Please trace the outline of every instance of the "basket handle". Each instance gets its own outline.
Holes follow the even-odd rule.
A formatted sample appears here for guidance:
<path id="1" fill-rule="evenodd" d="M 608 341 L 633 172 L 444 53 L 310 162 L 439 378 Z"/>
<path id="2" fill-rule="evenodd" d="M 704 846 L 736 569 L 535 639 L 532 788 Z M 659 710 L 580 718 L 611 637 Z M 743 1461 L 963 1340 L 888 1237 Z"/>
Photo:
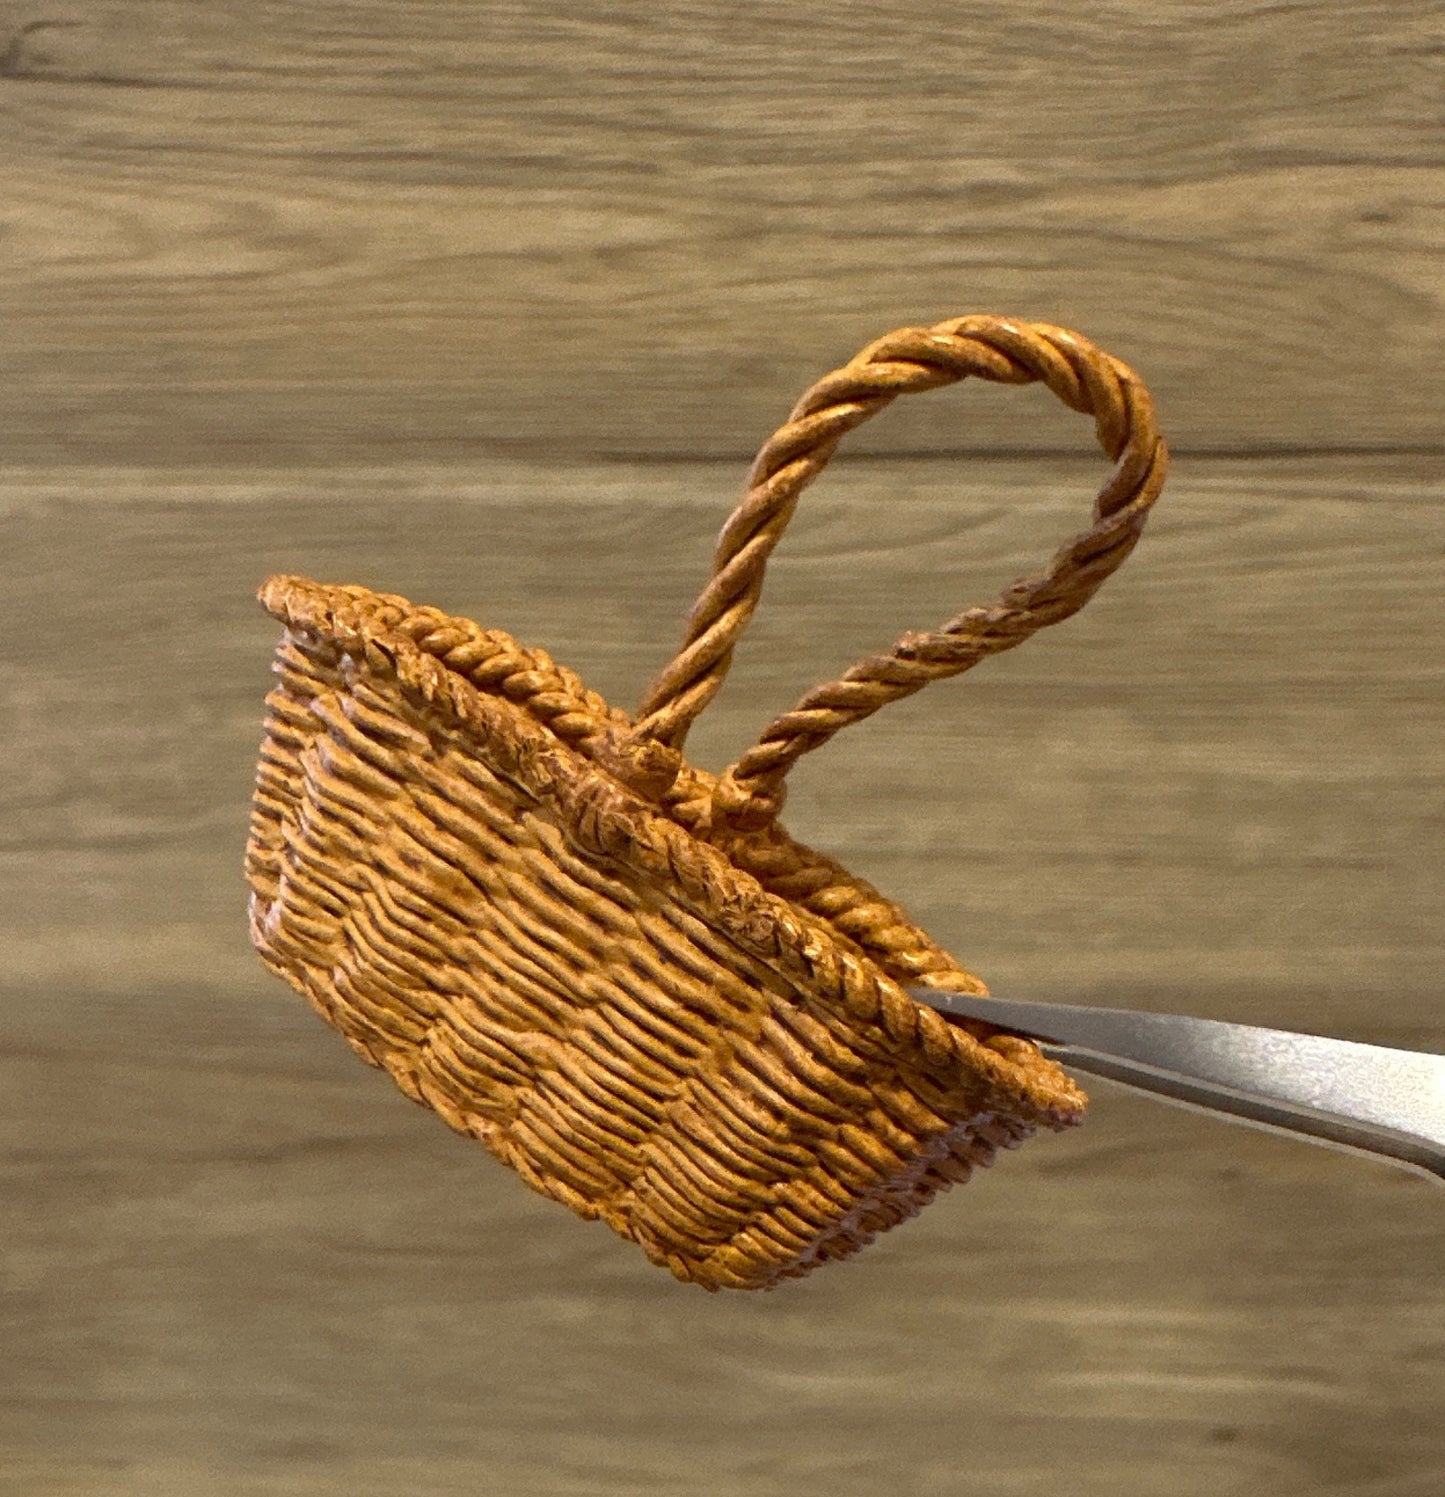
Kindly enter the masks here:
<path id="1" fill-rule="evenodd" d="M 633 740 L 680 748 L 692 723 L 723 684 L 737 641 L 758 603 L 767 559 L 791 517 L 801 492 L 824 467 L 845 433 L 905 394 L 942 387 L 971 375 L 1004 384 L 1042 382 L 1069 407 L 1094 418 L 1098 441 L 1115 466 L 1095 499 L 1093 525 L 1060 548 L 1043 573 L 1014 582 L 993 604 L 967 609 L 933 632 L 907 632 L 888 652 L 859 660 L 841 678 L 815 687 L 765 728 L 758 743 L 724 772 L 712 808 L 739 830 L 767 826 L 782 806 L 785 776 L 795 761 L 847 726 L 935 680 L 965 671 L 986 656 L 1017 646 L 1041 627 L 1061 621 L 1079 610 L 1132 550 L 1164 481 L 1168 459 L 1148 392 L 1133 370 L 1076 333 L 1054 326 L 973 315 L 888 334 L 812 386 L 760 452 L 750 472 L 746 494 L 720 534 L 710 579 L 693 608 L 680 652 L 653 680 L 639 709 Z"/>

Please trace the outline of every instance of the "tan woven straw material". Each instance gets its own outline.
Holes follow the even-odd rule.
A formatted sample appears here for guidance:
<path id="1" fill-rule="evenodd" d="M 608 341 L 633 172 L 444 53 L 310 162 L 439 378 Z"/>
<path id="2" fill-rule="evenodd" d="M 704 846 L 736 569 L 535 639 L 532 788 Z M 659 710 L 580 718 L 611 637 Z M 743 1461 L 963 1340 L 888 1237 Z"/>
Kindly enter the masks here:
<path id="1" fill-rule="evenodd" d="M 652 684 L 635 719 L 609 706 L 563 667 L 496 630 L 366 589 L 274 576 L 260 598 L 284 628 L 258 775 L 247 863 L 253 939 L 264 960 L 407 1094 L 482 1143 L 538 1190 L 638 1243 L 651 1260 L 704 1287 L 762 1288 L 847 1256 L 1034 1131 L 1077 1123 L 1086 1101 L 1066 1075 L 1024 1040 L 947 1021 L 903 992 L 908 983 L 986 990 L 890 901 L 824 855 L 795 843 L 776 821 L 791 763 L 846 726 L 1077 611 L 1132 550 L 1164 480 L 1167 458 L 1147 391 L 1130 369 L 1073 332 L 978 314 L 888 335 L 812 387 L 759 455 L 677 656 Z M 1070 407 L 1091 416 L 1112 469 L 1095 502 L 1093 525 L 1059 551 L 1045 570 L 931 632 L 912 633 L 808 694 L 718 779 L 687 764 L 680 751 L 689 726 L 718 689 L 760 593 L 766 561 L 804 489 L 848 431 L 901 395 L 972 377 L 1007 383 L 1042 382 Z"/>

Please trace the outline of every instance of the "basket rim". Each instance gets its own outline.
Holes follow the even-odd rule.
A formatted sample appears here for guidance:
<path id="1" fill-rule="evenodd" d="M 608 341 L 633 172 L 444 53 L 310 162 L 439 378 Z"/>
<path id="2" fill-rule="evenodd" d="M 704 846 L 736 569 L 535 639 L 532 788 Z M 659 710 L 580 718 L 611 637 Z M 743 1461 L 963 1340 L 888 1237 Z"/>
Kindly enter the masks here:
<path id="1" fill-rule="evenodd" d="M 1005 1110 L 1025 1126 L 1068 1127 L 1080 1120 L 1086 1102 L 1063 1069 L 1028 1046 L 1029 1064 L 1013 1059 L 916 1000 L 865 951 L 824 917 L 770 890 L 719 846 L 698 836 L 623 777 L 612 747 L 632 721 L 540 650 L 530 650 L 501 630 L 482 630 L 475 622 L 353 584 L 335 585 L 282 573 L 266 580 L 258 595 L 267 612 L 300 640 L 333 646 L 343 658 L 345 670 L 373 683 L 389 683 L 438 727 L 456 736 L 489 767 L 547 808 L 559 830 L 579 853 L 658 886 L 740 951 L 778 972 L 791 988 L 857 1024 L 876 1024 L 902 1061 L 985 1110 Z M 482 687 L 441 658 L 441 644 L 459 633 L 513 661 L 550 674 L 546 719 L 527 696 Z M 714 777 L 682 760 L 688 783 L 704 788 Z M 400 626 L 422 624 L 430 649 Z M 552 724 L 565 718 L 565 735 Z"/>

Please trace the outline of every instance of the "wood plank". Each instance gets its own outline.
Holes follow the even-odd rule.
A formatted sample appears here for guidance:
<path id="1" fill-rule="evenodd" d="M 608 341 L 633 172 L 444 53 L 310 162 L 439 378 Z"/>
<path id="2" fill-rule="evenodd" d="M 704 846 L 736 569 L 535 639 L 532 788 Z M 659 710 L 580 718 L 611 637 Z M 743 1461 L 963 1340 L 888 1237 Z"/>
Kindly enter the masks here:
<path id="1" fill-rule="evenodd" d="M 1132 0 L 1102 8 L 1049 3 L 976 9 L 951 24 L 930 0 L 904 0 L 884 13 L 824 0 L 743 10 L 686 2 L 636 18 L 575 0 L 543 8 L 334 0 L 307 6 L 186 5 L 95 0 L 73 17 L 12 0 L 0 63 L 0 166 L 7 180 L 0 310 L 8 330 L 0 404 L 10 460 L 28 463 L 434 461 L 480 454 L 742 456 L 768 433 L 808 381 L 890 327 L 981 309 L 1075 325 L 1139 367 L 1160 397 L 1169 433 L 1184 450 L 1438 447 L 1441 339 L 1442 11 L 1414 0 L 1377 0 L 1366 8 L 1277 0 L 1233 10 Z M 908 402 L 857 438 L 873 451 L 1063 450 L 1087 438 L 1045 399 L 976 390 L 958 411 L 946 400 Z"/>
<path id="2" fill-rule="evenodd" d="M 1418 1034 L 1433 1010 L 1441 952 L 1441 600 L 1438 493 L 1428 463 L 1198 464 L 1179 473 L 1140 552 L 1081 617 L 961 681 L 941 684 L 838 739 L 796 774 L 788 824 L 892 891 L 997 984 L 1075 994 L 1122 982 L 1147 994 L 1175 985 L 1186 1003 L 1257 1004 L 1257 1016 L 1365 1025 L 1371 1038 Z M 629 705 L 671 648 L 738 476 L 730 466 L 502 467 L 459 480 L 438 472 L 278 476 L 132 475 L 98 491 L 85 471 L 8 481 L 0 496 L 15 618 L 4 644 L 0 884 L 16 922 L 6 960 L 12 974 L 127 990 L 182 979 L 241 983 L 251 971 L 235 877 L 273 630 L 250 596 L 272 569 L 366 582 L 481 619 L 551 651 L 613 700 Z M 1082 520 L 1095 466 L 1059 461 L 979 463 L 842 463 L 811 493 L 771 569 L 768 593 L 729 684 L 689 745 L 699 762 L 719 768 L 806 687 L 911 627 L 939 622 L 1035 565 Z"/>
<path id="3" fill-rule="evenodd" d="M 1440 1423 L 1439 1193 L 1401 1174 L 1114 1097 L 1101 1097 L 1085 1133 L 1032 1145 L 849 1264 L 772 1295 L 708 1297 L 667 1280 L 607 1234 L 542 1201 L 404 1100 L 293 1004 L 221 1004 L 193 991 L 157 1035 L 87 993 L 46 995 L 47 1045 L 0 1057 L 0 1094 L 34 1120 L 6 1151 L 7 1356 L 0 1363 L 1 1492 L 7 1497 L 381 1496 L 414 1486 L 460 1497 L 479 1488 L 529 1497 L 698 1491 L 743 1497 L 798 1491 L 951 1493 L 961 1480 L 1021 1497 L 1065 1483 L 1082 1497 L 1259 1490 L 1310 1497 L 1322 1489 L 1430 1497 L 1445 1470 Z"/>
<path id="4" fill-rule="evenodd" d="M 788 1490 L 1032 1493 L 1064 1484 L 1082 1497 L 1338 1491 L 1428 1497 L 1444 1478 L 1439 1194 L 1405 1175 L 1106 1093 L 1079 1136 L 1038 1142 L 852 1263 L 770 1296 L 710 1298 L 672 1283 L 607 1234 L 540 1200 L 361 1065 L 246 950 L 238 858 L 273 629 L 249 596 L 278 567 L 405 591 L 540 643 L 624 703 L 665 656 L 739 479 L 733 464 L 496 465 L 483 468 L 295 472 L 35 470 L 0 482 L 0 534 L 12 603 L 0 647 L 0 1123 L 7 1356 L 0 1358 L 2 1497 L 383 1497 L 403 1487 L 555 1497 L 690 1491 L 761 1497 Z M 1183 464 L 1138 554 L 1080 618 L 843 736 L 799 770 L 788 822 L 894 892 L 1002 990 L 1180 1006 L 1424 1046 L 1441 1044 L 1440 483 L 1430 461 L 1398 459 Z M 693 749 L 719 765 L 804 686 L 911 625 L 936 621 L 1034 564 L 1083 518 L 1095 463 L 841 461 L 801 506 L 735 673 Z"/>

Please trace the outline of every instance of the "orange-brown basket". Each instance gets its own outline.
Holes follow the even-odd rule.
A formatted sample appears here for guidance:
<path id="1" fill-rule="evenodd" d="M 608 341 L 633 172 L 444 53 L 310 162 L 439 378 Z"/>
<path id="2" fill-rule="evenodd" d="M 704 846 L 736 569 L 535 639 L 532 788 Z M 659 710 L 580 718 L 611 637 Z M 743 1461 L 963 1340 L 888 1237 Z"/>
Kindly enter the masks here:
<path id="1" fill-rule="evenodd" d="M 303 993 L 364 1058 L 547 1194 L 638 1243 L 652 1260 L 705 1287 L 765 1287 L 851 1253 L 1035 1130 L 1077 1123 L 1085 1100 L 1064 1073 L 1023 1039 L 949 1021 L 905 994 L 906 984 L 985 989 L 893 904 L 826 856 L 795 843 L 776 821 L 789 766 L 840 729 L 1077 611 L 1135 546 L 1168 464 L 1146 389 L 1128 368 L 1071 331 L 975 315 L 887 336 L 811 388 L 758 457 L 676 658 L 655 679 L 635 719 L 611 707 L 564 668 L 500 632 L 368 589 L 274 576 L 260 598 L 284 627 L 258 776 L 247 863 L 253 939 L 267 965 Z M 972 376 L 1008 383 L 1043 382 L 1070 407 L 1090 415 L 1113 469 L 1095 501 L 1094 522 L 1041 572 L 929 633 L 912 633 L 808 694 L 718 779 L 687 764 L 680 751 L 689 726 L 718 689 L 761 590 L 765 563 L 802 493 L 845 433 L 901 395 Z"/>

